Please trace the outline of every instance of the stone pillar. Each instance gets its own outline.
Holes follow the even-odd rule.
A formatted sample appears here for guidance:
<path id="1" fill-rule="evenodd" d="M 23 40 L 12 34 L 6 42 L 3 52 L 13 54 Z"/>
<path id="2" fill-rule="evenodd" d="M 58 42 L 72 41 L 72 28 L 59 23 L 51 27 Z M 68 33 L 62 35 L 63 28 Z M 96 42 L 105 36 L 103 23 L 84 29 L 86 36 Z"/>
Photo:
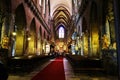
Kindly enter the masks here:
<path id="1" fill-rule="evenodd" d="M 91 56 L 91 41 L 90 30 L 88 30 L 88 56 Z"/>
<path id="2" fill-rule="evenodd" d="M 8 12 L 7 12 L 2 15 L 3 17 L 1 27 L 1 32 L 0 30 L 1 34 L 1 47 L 0 51 L 3 57 L 5 65 L 6 63 L 7 65 L 7 61 L 9 54 L 9 50 L 10 44 L 9 46 L 10 42 L 10 34 L 9 36 L 10 32 L 11 22 L 12 21 L 11 18 L 11 14 Z"/>
<path id="3" fill-rule="evenodd" d="M 118 62 L 118 77 L 120 80 L 120 7 L 119 9 L 120 1 L 118 0 L 113 0 L 114 2 L 114 7 L 115 21 L 115 28 L 116 36 L 117 50 L 117 55 L 118 57 L 117 56 L 118 60 L 117 58 Z"/>
<path id="4" fill-rule="evenodd" d="M 9 32 L 9 49 L 8 56 L 11 57 L 12 55 L 13 50 L 15 42 L 15 38 L 14 40 L 12 33 L 14 31 L 15 23 L 15 15 L 14 14 L 10 14 L 10 19 L 9 24 L 10 22 L 9 27 L 10 25 Z"/>

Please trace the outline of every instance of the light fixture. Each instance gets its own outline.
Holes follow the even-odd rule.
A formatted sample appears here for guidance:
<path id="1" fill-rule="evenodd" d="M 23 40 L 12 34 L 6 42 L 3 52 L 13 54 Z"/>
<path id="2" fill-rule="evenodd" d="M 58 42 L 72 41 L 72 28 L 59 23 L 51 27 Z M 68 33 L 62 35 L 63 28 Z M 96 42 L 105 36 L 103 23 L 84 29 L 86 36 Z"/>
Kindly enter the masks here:
<path id="1" fill-rule="evenodd" d="M 27 39 L 28 41 L 32 39 L 30 38 L 29 36 Z"/>
<path id="2" fill-rule="evenodd" d="M 15 36 L 16 36 L 16 32 L 12 32 L 12 35 Z"/>

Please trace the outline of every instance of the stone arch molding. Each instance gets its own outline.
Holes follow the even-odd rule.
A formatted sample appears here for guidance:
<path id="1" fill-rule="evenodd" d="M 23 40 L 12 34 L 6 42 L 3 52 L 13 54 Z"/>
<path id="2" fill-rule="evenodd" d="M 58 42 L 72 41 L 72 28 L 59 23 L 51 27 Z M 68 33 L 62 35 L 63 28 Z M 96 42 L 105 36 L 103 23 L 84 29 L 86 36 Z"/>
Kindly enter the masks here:
<path id="1" fill-rule="evenodd" d="M 24 34 L 25 35 L 26 22 L 26 18 L 25 9 L 23 4 L 20 4 L 20 6 L 19 4 L 15 10 L 14 15 L 15 13 L 15 21 L 13 27 L 13 32 L 16 32 L 16 36 L 12 37 L 14 38 L 13 41 L 12 45 L 10 46 L 12 47 L 11 50 L 12 56 L 19 56 L 24 55 L 25 49 L 25 42 L 26 42 Z"/>

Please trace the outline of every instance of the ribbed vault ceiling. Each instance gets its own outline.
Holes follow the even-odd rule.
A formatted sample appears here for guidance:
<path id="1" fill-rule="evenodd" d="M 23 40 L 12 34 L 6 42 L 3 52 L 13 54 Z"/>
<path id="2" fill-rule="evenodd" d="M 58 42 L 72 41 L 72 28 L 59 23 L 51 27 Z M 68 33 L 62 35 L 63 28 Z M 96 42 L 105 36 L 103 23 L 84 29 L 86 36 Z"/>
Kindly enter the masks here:
<path id="1" fill-rule="evenodd" d="M 58 25 L 63 25 L 66 30 L 70 20 L 70 16 L 72 15 L 72 0 L 50 0 L 50 10 L 51 18 L 53 19 L 55 28 L 56 29 L 60 26 Z"/>
<path id="2" fill-rule="evenodd" d="M 63 27 L 67 27 L 67 26 L 69 23 L 70 17 L 70 13 L 69 12 L 65 7 L 61 6 L 57 8 L 53 14 L 54 17 L 53 18 L 55 27 L 60 27 L 57 25 L 62 24 L 66 25 Z"/>
<path id="3" fill-rule="evenodd" d="M 65 7 L 69 12 L 71 16 L 72 14 L 72 0 L 50 0 L 50 14 L 52 18 L 53 16 L 53 14 L 56 9 L 60 6 L 61 6 Z"/>

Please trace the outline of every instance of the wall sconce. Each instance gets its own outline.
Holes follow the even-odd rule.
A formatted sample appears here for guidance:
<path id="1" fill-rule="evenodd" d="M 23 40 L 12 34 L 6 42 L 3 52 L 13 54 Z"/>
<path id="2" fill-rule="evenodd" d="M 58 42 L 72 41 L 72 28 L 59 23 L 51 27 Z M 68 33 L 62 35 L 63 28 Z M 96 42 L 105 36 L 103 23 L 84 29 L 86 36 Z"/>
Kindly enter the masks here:
<path id="1" fill-rule="evenodd" d="M 27 39 L 28 41 L 31 40 L 31 37 L 28 37 Z"/>
<path id="2" fill-rule="evenodd" d="M 15 36 L 16 36 L 16 32 L 12 32 L 12 35 Z"/>

